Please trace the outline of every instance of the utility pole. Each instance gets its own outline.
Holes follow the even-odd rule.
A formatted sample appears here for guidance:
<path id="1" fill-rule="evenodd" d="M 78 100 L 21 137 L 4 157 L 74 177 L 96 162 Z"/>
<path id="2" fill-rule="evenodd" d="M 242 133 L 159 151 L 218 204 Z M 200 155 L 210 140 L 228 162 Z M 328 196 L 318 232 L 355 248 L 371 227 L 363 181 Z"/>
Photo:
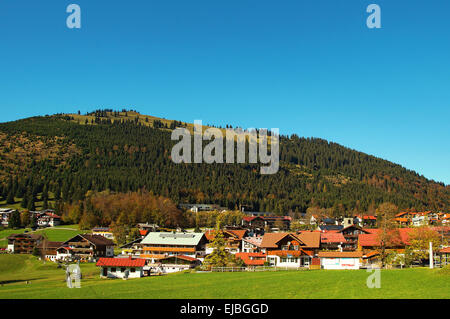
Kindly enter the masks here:
<path id="1" fill-rule="evenodd" d="M 434 268 L 433 253 L 432 243 L 430 240 L 429 245 L 429 264 L 430 262 L 429 266 L 431 270 L 432 269 Z"/>

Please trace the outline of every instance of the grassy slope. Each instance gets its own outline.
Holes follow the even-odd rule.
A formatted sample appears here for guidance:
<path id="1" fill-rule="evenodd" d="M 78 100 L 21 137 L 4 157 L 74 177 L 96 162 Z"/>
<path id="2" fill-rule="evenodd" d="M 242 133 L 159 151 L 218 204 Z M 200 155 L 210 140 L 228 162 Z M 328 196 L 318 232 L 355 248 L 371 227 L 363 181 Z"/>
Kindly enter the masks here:
<path id="1" fill-rule="evenodd" d="M 0 299 L 21 298 L 167 298 L 171 299 L 196 298 L 270 298 L 450 298 L 450 272 L 437 269 L 433 270 L 425 269 L 382 270 L 380 289 L 370 289 L 365 285 L 369 273 L 363 270 L 349 271 L 308 271 L 240 273 L 181 273 L 157 277 L 149 277 L 125 281 L 123 280 L 99 279 L 99 271 L 94 264 L 82 264 L 83 281 L 81 289 L 67 289 L 64 280 L 64 270 L 56 268 L 55 264 L 48 261 L 45 265 L 30 256 L 0 255 L 0 281 L 14 281 L 0 286 Z M 24 280 L 30 280 L 31 284 L 25 284 Z"/>
<path id="2" fill-rule="evenodd" d="M 62 225 L 54 227 L 38 230 L 34 233 L 45 234 L 49 241 L 64 241 L 78 234 L 90 232 L 86 230 L 79 230 L 77 225 Z M 31 229 L 27 228 L 20 229 L 5 229 L 0 231 L 0 247 L 7 247 L 7 241 L 6 239 L 9 235 L 17 233 L 22 233 L 27 230 L 27 231 L 31 232 Z"/>

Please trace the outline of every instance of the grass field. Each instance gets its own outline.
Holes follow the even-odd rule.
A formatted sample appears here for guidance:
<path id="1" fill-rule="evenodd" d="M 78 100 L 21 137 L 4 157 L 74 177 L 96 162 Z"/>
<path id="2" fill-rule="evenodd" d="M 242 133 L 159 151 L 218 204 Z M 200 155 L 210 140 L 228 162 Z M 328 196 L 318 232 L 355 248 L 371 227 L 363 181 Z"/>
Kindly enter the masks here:
<path id="1" fill-rule="evenodd" d="M 46 236 L 49 241 L 65 241 L 78 234 L 83 233 L 87 233 L 91 231 L 87 230 L 79 230 L 77 225 L 62 225 L 38 230 L 32 233 L 42 234 Z M 18 233 L 22 233 L 26 231 L 31 232 L 31 228 L 23 228 L 19 229 L 6 229 L 0 230 L 0 247 L 7 247 L 7 237 L 12 234 Z"/>
<path id="2" fill-rule="evenodd" d="M 320 270 L 243 273 L 182 273 L 128 280 L 99 278 L 99 269 L 93 264 L 81 264 L 83 276 L 80 289 L 66 287 L 64 271 L 51 262 L 44 263 L 31 256 L 23 255 L 0 255 L 0 299 L 33 298 L 146 298 L 153 299 L 162 298 L 175 299 L 242 298 L 246 299 L 273 298 L 415 298 L 450 298 L 450 269 L 431 269 L 422 268 L 395 270 L 382 270 L 381 275 L 381 288 L 367 288 L 366 281 L 369 274 L 365 270 L 331 271 Z M 26 284 L 27 279 L 31 284 Z"/>

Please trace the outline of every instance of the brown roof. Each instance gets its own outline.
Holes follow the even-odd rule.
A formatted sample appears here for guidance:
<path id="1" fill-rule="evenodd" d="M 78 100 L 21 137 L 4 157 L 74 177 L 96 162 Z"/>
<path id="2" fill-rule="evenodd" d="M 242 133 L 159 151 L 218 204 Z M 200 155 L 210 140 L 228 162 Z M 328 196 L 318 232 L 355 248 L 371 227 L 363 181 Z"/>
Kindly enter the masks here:
<path id="1" fill-rule="evenodd" d="M 62 244 L 67 243 L 71 241 L 75 238 L 80 236 L 81 237 L 87 240 L 96 246 L 114 246 L 114 242 L 100 235 L 84 234 L 80 234 L 71 238 Z"/>
<path id="2" fill-rule="evenodd" d="M 321 235 L 319 232 L 307 231 L 303 231 L 295 236 L 306 245 L 305 246 L 305 247 L 312 248 L 319 248 Z"/>
<path id="3" fill-rule="evenodd" d="M 263 248 L 278 248 L 277 243 L 289 234 L 290 233 L 265 233 L 262 240 L 260 247 Z"/>
<path id="4" fill-rule="evenodd" d="M 304 247 L 313 248 L 319 248 L 320 244 L 320 232 L 305 231 L 298 234 L 292 233 L 265 233 L 262 240 L 260 248 L 278 248 L 277 243 L 290 234 L 295 240 L 299 241 L 300 246 Z"/>
<path id="5" fill-rule="evenodd" d="M 321 233 L 320 235 L 322 244 L 323 243 L 342 243 L 346 242 L 346 240 L 342 233 L 341 233 L 325 232 L 327 233 Z"/>
<path id="6" fill-rule="evenodd" d="M 46 248 L 47 250 L 52 249 L 56 250 L 58 248 L 62 246 L 63 242 L 49 241 L 45 241 L 47 242 L 40 242 L 38 246 L 36 246 L 40 249 L 42 249 L 45 243 Z"/>
<path id="7" fill-rule="evenodd" d="M 363 256 L 362 252 L 358 251 L 352 252 L 342 252 L 338 251 L 334 252 L 328 251 L 322 251 L 318 253 L 318 257 L 323 258 L 360 258 Z"/>
<path id="8" fill-rule="evenodd" d="M 223 233 L 227 233 L 235 237 L 236 237 L 237 240 L 242 240 L 243 237 L 247 234 L 247 230 L 224 230 L 220 231 Z M 208 230 L 205 234 L 205 238 L 206 236 L 207 240 L 211 241 L 215 238 L 215 234 L 216 230 Z"/>

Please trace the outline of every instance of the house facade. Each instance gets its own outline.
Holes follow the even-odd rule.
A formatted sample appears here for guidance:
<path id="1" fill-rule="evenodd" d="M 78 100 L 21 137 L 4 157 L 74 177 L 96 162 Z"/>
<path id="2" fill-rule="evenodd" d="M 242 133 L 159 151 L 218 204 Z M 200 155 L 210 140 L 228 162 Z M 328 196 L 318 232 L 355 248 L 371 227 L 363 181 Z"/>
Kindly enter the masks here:
<path id="1" fill-rule="evenodd" d="M 7 208 L 0 208 L 0 224 L 5 227 L 6 227 L 9 225 L 9 221 L 10 217 L 14 211 L 13 209 Z"/>
<path id="2" fill-rule="evenodd" d="M 136 278 L 143 277 L 144 273 L 143 269 L 146 264 L 146 259 L 134 259 L 130 257 L 124 258 L 112 258 L 100 257 L 96 264 L 97 267 L 101 267 L 100 276 L 104 278 L 121 278 L 125 279 L 130 278 Z"/>
<path id="3" fill-rule="evenodd" d="M 247 230 L 230 230 L 226 229 L 221 231 L 223 235 L 225 242 L 225 249 L 229 252 L 233 254 L 238 253 L 242 251 L 242 242 L 243 238 L 248 234 Z M 205 236 L 208 241 L 205 251 L 206 255 L 211 254 L 214 248 L 211 245 L 215 237 L 215 230 L 210 230 L 205 233 Z"/>
<path id="4" fill-rule="evenodd" d="M 320 260 L 321 269 L 359 269 L 361 264 L 362 252 L 342 252 L 338 251 L 334 252 L 328 252 L 322 251 L 317 254 Z"/>
<path id="5" fill-rule="evenodd" d="M 43 239 L 42 235 L 35 234 L 31 234 L 23 233 L 21 234 L 12 234 L 7 237 L 8 242 L 7 251 L 12 253 L 19 254 L 32 254 L 34 250 Z"/>
<path id="6" fill-rule="evenodd" d="M 103 257 L 114 257 L 114 242 L 104 237 L 99 235 L 83 234 L 79 234 L 64 242 L 57 250 L 57 260 L 67 259 L 71 260 L 92 261 L 98 258 Z"/>
<path id="7" fill-rule="evenodd" d="M 207 241 L 204 233 L 185 233 L 163 232 L 149 232 L 145 238 L 141 242 L 142 252 L 140 256 L 143 258 L 150 259 L 153 264 L 156 260 L 173 255 L 183 255 L 194 258 L 201 259 L 205 258 L 205 252 Z"/>
<path id="8" fill-rule="evenodd" d="M 267 254 L 267 261 L 270 266 L 293 268 L 304 267 L 309 267 L 311 259 L 318 250 L 320 246 L 320 233 L 316 232 L 300 232 L 298 233 L 268 233 L 264 234 L 261 245 L 260 244 L 261 252 Z"/>
<path id="9" fill-rule="evenodd" d="M 153 260 L 155 261 L 149 264 L 149 271 L 157 273 L 170 273 L 182 271 L 192 269 L 200 265 L 202 263 L 199 259 L 188 256 L 182 255 L 173 255 Z"/>

